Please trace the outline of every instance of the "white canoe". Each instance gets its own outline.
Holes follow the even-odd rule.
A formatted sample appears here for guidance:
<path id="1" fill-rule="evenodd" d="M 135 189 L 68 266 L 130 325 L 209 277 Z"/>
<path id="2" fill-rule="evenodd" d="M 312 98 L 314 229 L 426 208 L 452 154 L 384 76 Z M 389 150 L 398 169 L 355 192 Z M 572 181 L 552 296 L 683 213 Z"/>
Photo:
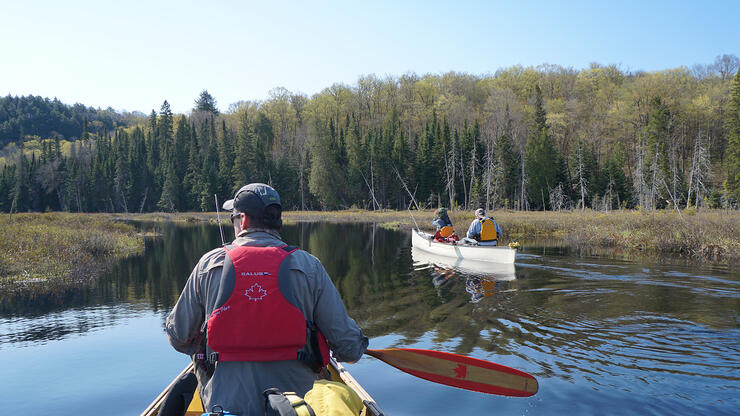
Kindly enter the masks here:
<path id="1" fill-rule="evenodd" d="M 493 262 L 450 257 L 432 254 L 417 247 L 412 247 L 412 257 L 415 266 L 428 265 L 449 269 L 454 269 L 471 276 L 498 281 L 510 281 L 516 279 L 516 272 L 514 263 L 499 263 Z"/>
<path id="2" fill-rule="evenodd" d="M 515 260 L 516 250 L 505 246 L 488 246 L 442 243 L 433 240 L 433 235 L 414 229 L 412 232 L 412 246 L 435 255 L 461 259 L 513 264 Z"/>

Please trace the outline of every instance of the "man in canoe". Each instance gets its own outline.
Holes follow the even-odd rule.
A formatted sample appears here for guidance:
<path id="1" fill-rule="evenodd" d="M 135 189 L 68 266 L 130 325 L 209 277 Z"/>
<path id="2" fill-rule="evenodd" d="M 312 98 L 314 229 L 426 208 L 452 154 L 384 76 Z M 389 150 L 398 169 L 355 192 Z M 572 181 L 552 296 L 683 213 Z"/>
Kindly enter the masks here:
<path id="1" fill-rule="evenodd" d="M 436 230 L 434 237 L 435 242 L 436 241 L 448 243 L 459 241 L 459 237 L 454 232 L 452 223 L 445 208 L 441 207 L 436 210 L 432 224 L 435 226 Z"/>
<path id="2" fill-rule="evenodd" d="M 208 380 L 203 373 L 199 374 L 202 401 L 209 412 L 216 405 L 241 416 L 262 415 L 264 411 L 263 391 L 269 388 L 295 392 L 302 396 L 311 389 L 319 371 L 328 361 L 329 345 L 338 361 L 353 362 L 359 360 L 368 346 L 368 339 L 348 315 L 338 292 L 320 261 L 308 253 L 283 242 L 279 234 L 282 225 L 280 197 L 272 187 L 258 182 L 243 187 L 222 207 L 230 212 L 236 238 L 230 245 L 207 252 L 194 268 L 174 308 L 166 319 L 166 331 L 173 348 L 193 357 L 197 365 L 203 365 L 201 348 L 203 332 L 207 334 L 206 360 L 215 363 L 215 370 Z"/>
<path id="3" fill-rule="evenodd" d="M 476 243 L 479 245 L 489 245 L 493 246 L 497 245 L 498 238 L 501 234 L 501 229 L 497 222 L 492 218 L 487 217 L 484 208 L 480 208 L 475 211 L 476 218 L 471 223 L 467 232 L 466 237 L 463 241 L 466 242 Z"/>

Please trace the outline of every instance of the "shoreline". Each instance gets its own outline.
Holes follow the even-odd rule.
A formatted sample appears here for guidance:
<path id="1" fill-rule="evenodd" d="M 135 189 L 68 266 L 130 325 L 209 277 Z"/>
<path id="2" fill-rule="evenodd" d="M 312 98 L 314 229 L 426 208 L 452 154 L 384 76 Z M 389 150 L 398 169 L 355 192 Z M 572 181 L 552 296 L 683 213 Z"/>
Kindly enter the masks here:
<path id="1" fill-rule="evenodd" d="M 529 212 L 501 210 L 490 213 L 503 228 L 503 243 L 517 241 L 523 246 L 539 246 L 545 241 L 555 246 L 603 256 L 615 255 L 633 257 L 681 259 L 697 264 L 708 263 L 733 267 L 740 259 L 740 212 L 715 210 L 685 211 L 680 214 L 674 211 L 643 212 L 638 210 L 602 212 L 595 211 Z M 56 213 L 42 213 L 0 214 L 0 230 L 4 238 L 0 242 L 0 292 L 52 290 L 56 287 L 85 284 L 95 280 L 114 263 L 129 256 L 143 253 L 145 235 L 129 222 L 217 223 L 216 212 L 121 214 L 80 214 Z M 333 222 L 376 223 L 383 227 L 402 230 L 415 229 L 415 223 L 423 230 L 432 231 L 433 210 L 413 211 L 413 220 L 408 211 L 381 211 L 346 210 L 342 211 L 290 211 L 282 214 L 286 225 L 302 222 Z M 473 217 L 472 212 L 455 210 L 448 212 L 459 236 L 463 235 Z M 228 227 L 228 216 L 221 214 L 221 223 Z"/>
<path id="2" fill-rule="evenodd" d="M 545 240 L 558 246 L 584 251 L 619 253 L 647 257 L 666 256 L 700 264 L 705 262 L 732 266 L 740 261 L 740 211 L 710 210 L 695 210 L 691 208 L 680 212 L 668 210 L 645 211 L 635 210 L 620 210 L 605 212 L 589 210 L 557 211 L 522 211 L 500 210 L 488 213 L 502 226 L 504 243 L 517 241 L 523 246 L 540 244 Z M 426 231 L 432 231 L 433 210 L 413 211 L 384 211 L 344 210 L 340 211 L 287 211 L 283 213 L 284 223 L 291 224 L 302 222 L 335 222 L 377 223 L 386 228 L 411 230 L 418 224 L 419 228 Z M 137 221 L 209 222 L 217 224 L 216 212 L 204 213 L 157 213 L 125 215 L 124 219 Z M 458 210 L 447 210 L 458 235 L 464 235 L 473 217 L 473 212 Z M 228 218 L 221 212 L 221 222 L 228 226 Z"/>

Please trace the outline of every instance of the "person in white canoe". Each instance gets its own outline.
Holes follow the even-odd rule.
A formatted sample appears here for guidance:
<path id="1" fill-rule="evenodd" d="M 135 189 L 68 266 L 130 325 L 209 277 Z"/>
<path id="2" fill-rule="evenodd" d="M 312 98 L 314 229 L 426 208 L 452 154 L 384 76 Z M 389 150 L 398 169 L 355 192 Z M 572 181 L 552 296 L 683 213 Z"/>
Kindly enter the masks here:
<path id="1" fill-rule="evenodd" d="M 462 242 L 470 244 L 496 246 L 498 238 L 502 232 L 500 226 L 493 218 L 487 217 L 484 208 L 480 208 L 475 211 L 476 218 L 472 221 L 467 232 L 466 238 L 462 239 Z"/>

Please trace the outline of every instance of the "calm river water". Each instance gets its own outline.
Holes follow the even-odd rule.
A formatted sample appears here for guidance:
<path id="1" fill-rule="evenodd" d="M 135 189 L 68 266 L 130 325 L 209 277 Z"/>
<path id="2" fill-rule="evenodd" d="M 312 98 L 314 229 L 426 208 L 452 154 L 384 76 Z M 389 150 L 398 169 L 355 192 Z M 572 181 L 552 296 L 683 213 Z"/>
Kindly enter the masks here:
<path id="1" fill-rule="evenodd" d="M 410 250 L 410 234 L 367 225 L 345 225 L 318 223 L 287 226 L 282 233 L 285 241 L 310 251 L 325 264 L 352 315 L 371 340 L 371 348 L 408 347 L 454 352 L 492 361 L 528 372 L 539 379 L 540 391 L 531 398 L 507 398 L 446 387 L 410 376 L 368 356 L 348 368 L 389 415 L 512 414 L 738 414 L 740 410 L 740 277 L 736 271 L 720 267 L 687 266 L 678 261 L 664 264 L 572 255 L 564 250 L 525 247 L 518 256 L 515 268 L 483 268 L 468 264 L 448 265 Z M 137 415 L 189 361 L 171 349 L 163 332 L 163 322 L 199 255 L 221 243 L 217 226 L 186 226 L 156 225 L 164 237 L 147 243 L 146 255 L 124 261 L 93 286 L 37 297 L 0 294 L 0 401 L 9 412 L 24 415 Z"/>

